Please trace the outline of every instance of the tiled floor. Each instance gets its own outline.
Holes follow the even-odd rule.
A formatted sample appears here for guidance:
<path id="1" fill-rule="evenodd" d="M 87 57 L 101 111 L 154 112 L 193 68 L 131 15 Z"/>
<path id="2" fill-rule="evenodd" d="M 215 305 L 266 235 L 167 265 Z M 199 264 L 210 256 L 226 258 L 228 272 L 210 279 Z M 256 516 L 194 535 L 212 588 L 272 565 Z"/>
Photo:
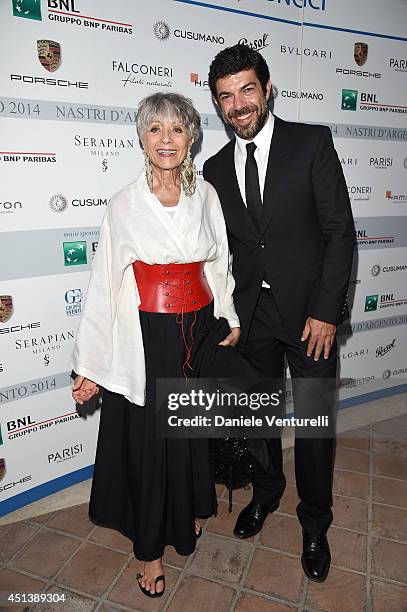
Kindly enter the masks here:
<path id="1" fill-rule="evenodd" d="M 88 521 L 86 504 L 0 527 L 0 591 L 10 591 L 66 594 L 66 603 L 13 607 L 9 610 L 56 610 L 109 612 L 116 610 L 187 612 L 226 611 L 253 612 L 325 611 L 332 612 L 407 612 L 407 416 L 402 416 L 342 435 L 338 441 L 335 475 L 334 523 L 329 532 L 333 564 L 327 581 L 323 584 L 310 583 L 304 576 L 300 565 L 301 533 L 295 513 L 297 498 L 294 482 L 292 450 L 285 452 L 285 463 L 288 485 L 278 512 L 270 515 L 260 535 L 246 541 L 235 540 L 232 531 L 238 512 L 251 497 L 251 490 L 239 490 L 234 493 L 233 514 L 228 513 L 225 488 L 219 487 L 219 515 L 204 522 L 204 532 L 193 555 L 188 558 L 178 556 L 169 546 L 164 559 L 167 585 L 164 598 L 151 600 L 141 594 L 135 579 L 137 564 L 131 552 L 131 542 L 116 532 L 95 526 Z"/>

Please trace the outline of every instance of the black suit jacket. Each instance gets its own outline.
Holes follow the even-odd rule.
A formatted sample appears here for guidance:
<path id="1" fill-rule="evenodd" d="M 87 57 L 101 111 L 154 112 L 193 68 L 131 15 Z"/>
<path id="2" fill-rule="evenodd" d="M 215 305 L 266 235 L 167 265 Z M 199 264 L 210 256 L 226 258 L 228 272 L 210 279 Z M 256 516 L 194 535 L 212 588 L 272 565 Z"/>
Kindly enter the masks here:
<path id="1" fill-rule="evenodd" d="M 292 337 L 299 339 L 306 319 L 310 316 L 329 323 L 338 324 L 342 318 L 353 256 L 354 240 L 354 226 L 348 193 L 340 162 L 334 148 L 329 127 L 286 122 L 276 117 L 270 150 L 263 197 L 262 231 L 257 230 L 242 199 L 237 181 L 234 163 L 235 138 L 204 163 L 203 177 L 214 186 L 219 196 L 228 230 L 229 245 L 233 258 L 233 273 L 236 284 L 234 295 L 235 305 L 241 322 L 242 340 L 246 339 L 264 276 L 269 280 L 285 327 Z"/>

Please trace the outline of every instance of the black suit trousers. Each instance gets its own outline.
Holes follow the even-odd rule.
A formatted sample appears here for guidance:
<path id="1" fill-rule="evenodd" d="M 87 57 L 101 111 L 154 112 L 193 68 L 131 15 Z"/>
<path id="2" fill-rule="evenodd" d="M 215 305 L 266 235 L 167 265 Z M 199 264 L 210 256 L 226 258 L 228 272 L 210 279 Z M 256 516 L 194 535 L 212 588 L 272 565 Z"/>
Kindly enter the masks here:
<path id="1" fill-rule="evenodd" d="M 263 378 L 283 378 L 286 355 L 294 388 L 296 379 L 313 379 L 334 381 L 336 377 L 337 359 L 335 341 L 328 359 L 321 358 L 317 361 L 306 355 L 308 341 L 294 340 L 285 328 L 271 290 L 261 289 L 246 343 L 239 344 L 240 350 L 257 369 Z M 304 530 L 315 534 L 325 533 L 332 521 L 332 487 L 335 444 L 335 437 L 295 437 L 295 471 L 298 496 L 300 501 L 297 507 L 297 515 Z M 253 498 L 258 503 L 273 505 L 283 494 L 286 484 L 283 468 L 281 436 L 268 439 L 270 454 L 270 469 L 263 475 L 257 476 L 253 483 Z M 329 400 L 331 404 L 325 412 L 333 413 L 334 405 L 333 393 Z M 294 392 L 294 412 L 297 417 L 296 398 Z"/>

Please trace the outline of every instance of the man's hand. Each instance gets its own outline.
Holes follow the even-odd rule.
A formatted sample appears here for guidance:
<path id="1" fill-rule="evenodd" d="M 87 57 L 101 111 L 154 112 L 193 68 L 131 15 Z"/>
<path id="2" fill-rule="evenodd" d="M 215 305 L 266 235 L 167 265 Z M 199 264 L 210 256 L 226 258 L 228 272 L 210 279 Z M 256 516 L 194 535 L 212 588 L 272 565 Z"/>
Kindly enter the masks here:
<path id="1" fill-rule="evenodd" d="M 99 392 L 99 388 L 96 383 L 82 376 L 78 375 L 75 380 L 72 389 L 72 396 L 75 402 L 82 405 L 84 403 L 90 400 L 93 396 Z"/>
<path id="2" fill-rule="evenodd" d="M 219 342 L 219 345 L 224 346 L 232 346 L 232 347 L 236 346 L 237 342 L 239 341 L 240 335 L 241 333 L 240 328 L 236 327 L 237 328 L 231 328 L 231 332 L 228 335 L 223 341 Z"/>
<path id="3" fill-rule="evenodd" d="M 323 350 L 324 359 L 328 359 L 331 348 L 335 338 L 336 330 L 336 325 L 328 323 L 308 317 L 305 323 L 301 338 L 301 342 L 309 339 L 307 349 L 307 356 L 311 357 L 314 350 L 314 361 L 318 361 Z"/>

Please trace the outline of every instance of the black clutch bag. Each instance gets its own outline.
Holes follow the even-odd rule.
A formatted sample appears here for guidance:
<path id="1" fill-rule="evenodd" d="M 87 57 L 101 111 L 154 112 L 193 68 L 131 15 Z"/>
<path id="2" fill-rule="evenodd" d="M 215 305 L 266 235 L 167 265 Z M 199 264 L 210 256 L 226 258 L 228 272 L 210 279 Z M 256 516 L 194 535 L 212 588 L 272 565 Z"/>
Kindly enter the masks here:
<path id="1" fill-rule="evenodd" d="M 264 468 L 252 453 L 249 448 L 248 441 L 246 438 L 235 438 L 217 438 L 209 440 L 209 450 L 213 476 L 216 483 L 225 484 L 228 489 L 229 499 L 229 512 L 232 512 L 232 498 L 233 490 L 247 486 L 253 479 L 256 474 L 264 473 Z"/>
<path id="2" fill-rule="evenodd" d="M 215 482 L 226 485 L 229 491 L 229 513 L 232 509 L 232 493 L 234 489 L 246 486 L 253 480 L 254 476 L 267 470 L 269 461 L 269 454 L 266 440 L 260 438 L 250 439 L 242 437 L 234 437 L 232 430 L 229 437 L 209 439 L 209 448 L 212 471 Z M 224 318 L 217 319 L 213 318 L 195 341 L 192 356 L 192 364 L 194 376 L 204 378 L 227 378 L 236 380 L 236 387 L 239 380 L 248 379 L 255 381 L 259 376 L 246 359 L 237 348 L 218 346 L 220 342 L 231 332 L 228 323 Z"/>

